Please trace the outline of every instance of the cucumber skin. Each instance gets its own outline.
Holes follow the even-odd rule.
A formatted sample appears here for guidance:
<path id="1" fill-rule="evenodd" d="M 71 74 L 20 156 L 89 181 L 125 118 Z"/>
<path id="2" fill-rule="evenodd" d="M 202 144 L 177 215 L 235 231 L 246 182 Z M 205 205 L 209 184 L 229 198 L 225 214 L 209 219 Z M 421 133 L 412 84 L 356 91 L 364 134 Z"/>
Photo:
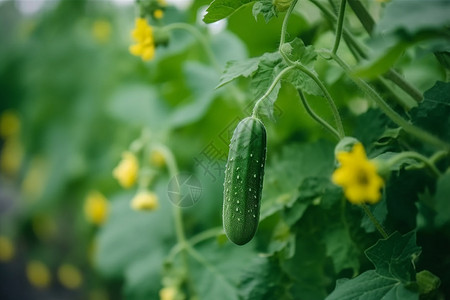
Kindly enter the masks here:
<path id="1" fill-rule="evenodd" d="M 223 208 L 223 223 L 225 232 L 228 238 L 234 243 L 238 245 L 243 245 L 249 242 L 255 234 L 258 226 L 266 155 L 266 131 L 264 125 L 260 120 L 253 117 L 249 117 L 244 119 L 239 123 L 234 132 L 230 144 L 230 149 L 225 174 Z"/>

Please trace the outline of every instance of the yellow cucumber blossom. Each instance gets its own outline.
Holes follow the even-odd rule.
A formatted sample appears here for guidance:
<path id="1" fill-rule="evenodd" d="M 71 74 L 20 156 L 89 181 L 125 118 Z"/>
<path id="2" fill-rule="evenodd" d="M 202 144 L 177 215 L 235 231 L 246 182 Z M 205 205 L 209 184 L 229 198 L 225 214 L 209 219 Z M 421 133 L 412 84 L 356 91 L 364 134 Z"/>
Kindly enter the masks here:
<path id="1" fill-rule="evenodd" d="M 130 53 L 136 56 L 140 56 L 144 61 L 148 61 L 154 58 L 155 52 L 155 45 L 154 41 L 153 30 L 151 26 L 147 22 L 146 18 L 137 18 L 135 22 L 135 29 L 131 33 L 132 38 L 136 43 L 129 48 Z"/>
<path id="2" fill-rule="evenodd" d="M 383 179 L 378 175 L 375 163 L 367 159 L 363 144 L 358 143 L 353 146 L 352 152 L 337 152 L 337 159 L 340 164 L 340 168 L 336 169 L 332 176 L 332 181 L 343 188 L 346 197 L 351 203 L 356 204 L 369 203 L 373 204 L 378 202 L 380 200 L 381 196 L 380 190 L 384 183 Z"/>
<path id="3" fill-rule="evenodd" d="M 26 275 L 28 279 L 28 280 L 34 287 L 42 289 L 44 288 L 48 288 L 51 283 L 51 275 L 50 271 L 47 266 L 43 263 L 39 261 L 35 260 L 28 262 L 28 263 L 26 267 Z"/>
<path id="4" fill-rule="evenodd" d="M 157 19 L 162 19 L 164 15 L 164 14 L 163 10 L 159 9 L 158 9 L 154 11 L 153 14 L 154 18 Z"/>
<path id="5" fill-rule="evenodd" d="M 14 252 L 15 252 L 13 243 L 12 242 L 8 237 L 4 236 L 0 236 L 0 262 L 6 262 L 11 260 L 14 256 Z"/>
<path id="6" fill-rule="evenodd" d="M 139 166 L 137 157 L 131 152 L 124 152 L 122 155 L 122 159 L 117 167 L 113 171 L 113 175 L 119 182 L 121 186 L 125 188 L 129 188 L 133 186 L 137 181 L 138 173 Z"/>
<path id="7" fill-rule="evenodd" d="M 141 191 L 132 199 L 131 206 L 134 210 L 145 210 L 149 211 L 157 209 L 159 205 L 158 201 L 158 197 L 155 193 L 147 191 Z"/>
<path id="8" fill-rule="evenodd" d="M 91 191 L 86 198 L 84 205 L 84 212 L 87 219 L 90 222 L 97 225 L 100 225 L 104 223 L 107 217 L 108 211 L 108 202 L 104 195 L 97 191 Z"/>
<path id="9" fill-rule="evenodd" d="M 58 268 L 57 275 L 58 279 L 62 285 L 68 289 L 76 289 L 80 287 L 83 281 L 83 278 L 81 273 L 77 267 L 73 265 L 69 264 L 63 264 Z"/>

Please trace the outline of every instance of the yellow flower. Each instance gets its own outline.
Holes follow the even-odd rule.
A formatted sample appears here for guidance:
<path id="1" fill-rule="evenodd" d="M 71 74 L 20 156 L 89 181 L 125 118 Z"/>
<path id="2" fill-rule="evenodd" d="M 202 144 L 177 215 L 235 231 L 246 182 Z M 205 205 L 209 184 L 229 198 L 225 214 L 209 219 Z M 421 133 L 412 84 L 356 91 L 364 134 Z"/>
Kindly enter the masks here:
<path id="1" fill-rule="evenodd" d="M 111 34 L 111 26 L 109 22 L 105 20 L 99 20 L 95 21 L 92 27 L 92 34 L 95 40 L 99 43 L 105 43 L 110 40 L 109 39 Z"/>
<path id="2" fill-rule="evenodd" d="M 119 181 L 120 185 L 125 188 L 129 188 L 133 186 L 137 180 L 139 167 L 137 158 L 133 153 L 129 152 L 124 152 L 122 155 L 122 159 L 117 167 L 113 171 L 113 176 Z"/>
<path id="3" fill-rule="evenodd" d="M 332 180 L 334 183 L 343 187 L 346 198 L 353 204 L 361 204 L 367 202 L 372 204 L 378 202 L 381 198 L 380 190 L 384 183 L 382 178 L 377 173 L 377 168 L 374 162 L 368 160 L 363 145 L 360 143 L 356 143 L 351 152 L 339 152 L 337 155 L 337 159 L 340 164 L 340 168 L 336 169 L 332 176 Z"/>
<path id="4" fill-rule="evenodd" d="M 0 236 L 0 261 L 5 261 L 3 262 L 9 261 L 13 258 L 14 254 L 14 246 L 12 242 L 9 238 L 4 236 Z"/>
<path id="5" fill-rule="evenodd" d="M 22 163 L 22 159 L 24 155 L 24 150 L 19 138 L 14 136 L 9 136 L 6 140 L 0 154 L 0 167 L 2 171 L 12 176 L 17 174 L 20 168 Z"/>
<path id="6" fill-rule="evenodd" d="M 167 6 L 167 1 L 165 0 L 159 0 L 157 1 L 159 5 L 163 7 Z"/>
<path id="7" fill-rule="evenodd" d="M 154 18 L 157 19 L 162 19 L 164 15 L 164 12 L 160 9 L 158 9 L 154 11 L 153 14 Z"/>
<path id="8" fill-rule="evenodd" d="M 82 283 L 83 279 L 82 275 L 78 268 L 70 264 L 62 264 L 58 269 L 57 276 L 62 285 L 69 289 L 75 289 L 80 287 Z"/>
<path id="9" fill-rule="evenodd" d="M 160 300 L 174 300 L 176 296 L 177 292 L 177 290 L 173 287 L 163 287 L 159 292 Z"/>
<path id="10" fill-rule="evenodd" d="M 33 157 L 28 168 L 26 172 L 25 177 L 22 183 L 22 190 L 25 196 L 31 201 L 39 199 L 42 195 L 46 186 L 48 175 L 49 163 L 42 157 Z"/>
<path id="11" fill-rule="evenodd" d="M 140 192 L 132 199 L 131 206 L 134 210 L 149 210 L 149 211 L 157 209 L 159 205 L 158 201 L 158 197 L 155 193 L 147 191 L 143 191 L 141 192 Z"/>
<path id="12" fill-rule="evenodd" d="M 18 134 L 20 130 L 20 120 L 16 113 L 12 111 L 5 111 L 1 114 L 0 119 L 0 136 L 5 138 L 8 137 L 13 136 Z"/>
<path id="13" fill-rule="evenodd" d="M 150 159 L 151 164 L 157 167 L 161 167 L 165 165 L 165 157 L 161 151 L 155 150 L 151 152 Z"/>
<path id="14" fill-rule="evenodd" d="M 91 191 L 86 198 L 84 206 L 84 212 L 87 219 L 90 222 L 97 225 L 103 224 L 107 217 L 108 209 L 108 201 L 100 192 L 96 191 Z"/>
<path id="15" fill-rule="evenodd" d="M 27 264 L 26 269 L 26 274 L 29 281 L 32 285 L 38 288 L 45 288 L 49 286 L 51 282 L 51 275 L 49 270 L 47 266 L 43 263 L 39 261 L 31 261 Z"/>
<path id="16" fill-rule="evenodd" d="M 145 18 L 137 18 L 135 22 L 135 29 L 131 33 L 132 37 L 136 43 L 136 44 L 130 46 L 129 50 L 132 55 L 139 56 L 145 61 L 153 59 L 155 54 L 155 47 L 152 28 L 147 22 Z"/>

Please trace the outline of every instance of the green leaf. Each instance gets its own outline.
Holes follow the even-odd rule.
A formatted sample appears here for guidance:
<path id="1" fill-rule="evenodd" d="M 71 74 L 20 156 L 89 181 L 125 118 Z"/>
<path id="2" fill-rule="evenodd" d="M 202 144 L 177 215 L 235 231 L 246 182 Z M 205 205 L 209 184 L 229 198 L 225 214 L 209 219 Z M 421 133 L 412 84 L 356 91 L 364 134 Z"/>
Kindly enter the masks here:
<path id="1" fill-rule="evenodd" d="M 258 0 L 254 5 L 252 11 L 252 13 L 256 20 L 259 14 L 262 14 L 264 18 L 266 23 L 270 21 L 273 17 L 277 16 L 277 13 L 275 7 L 272 2 L 272 0 Z"/>
<path id="2" fill-rule="evenodd" d="M 302 39 L 296 37 L 290 42 L 283 45 L 283 50 L 292 61 L 296 61 L 300 62 L 305 66 L 312 69 L 317 57 L 317 53 L 314 51 L 314 47 L 311 45 L 307 46 L 306 47 Z"/>
<path id="3" fill-rule="evenodd" d="M 228 17 L 235 12 L 244 5 L 245 5 L 254 1 L 248 0 L 214 0 L 209 6 L 206 11 L 207 12 L 203 19 L 204 23 L 212 23 Z"/>
<path id="4" fill-rule="evenodd" d="M 273 257 L 267 257 L 263 258 L 259 257 L 253 260 L 251 264 L 250 264 L 241 278 L 241 283 L 239 288 L 242 299 L 262 300 L 269 299 L 277 299 L 284 300 L 293 299 L 288 290 L 292 283 L 288 275 L 284 272 L 279 263 L 277 258 Z"/>
<path id="5" fill-rule="evenodd" d="M 282 60 L 281 56 L 278 51 L 274 53 L 265 53 L 260 59 L 257 70 L 253 76 L 250 87 L 252 92 L 257 100 L 258 99 L 265 94 L 268 89 L 277 75 L 283 68 Z M 279 81 L 275 86 L 271 93 L 265 98 L 261 104 L 260 109 L 260 113 L 267 116 L 273 120 L 273 105 L 277 98 L 280 87 L 281 89 L 281 84 Z"/>
<path id="6" fill-rule="evenodd" d="M 384 49 L 384 51 L 381 51 L 381 54 L 371 59 L 367 62 L 358 67 L 354 71 L 354 75 L 360 77 L 367 79 L 373 79 L 382 74 L 388 71 L 394 64 L 397 60 L 404 52 L 409 45 L 403 42 L 399 42 L 388 49 Z"/>
<path id="7" fill-rule="evenodd" d="M 382 299 L 387 300 L 419 300 L 419 294 L 408 289 L 396 279 L 382 276 L 373 270 L 365 272 L 358 276 L 352 279 L 342 279 L 337 281 L 335 290 L 325 299 L 328 300 L 378 300 Z"/>
<path id="8" fill-rule="evenodd" d="M 120 277 L 124 276 L 125 272 L 136 263 L 147 257 L 153 253 L 156 255 L 161 251 L 167 251 L 167 246 L 164 241 L 170 240 L 173 236 L 173 225 L 171 221 L 171 204 L 165 193 L 166 185 L 160 183 L 157 187 L 157 193 L 159 197 L 159 207 L 156 211 L 150 212 L 139 212 L 135 211 L 130 208 L 130 202 L 134 194 L 132 193 L 124 193 L 111 198 L 108 221 L 101 229 L 98 236 L 98 249 L 96 253 L 96 265 L 102 273 L 109 277 Z"/>
<path id="9" fill-rule="evenodd" d="M 109 109 L 109 113 L 114 117 L 124 122 L 139 126 L 148 126 L 155 130 L 159 130 L 167 126 L 168 108 L 160 98 L 154 88 L 146 84 L 134 84 L 121 87 L 115 92 L 110 100 Z"/>
<path id="10" fill-rule="evenodd" d="M 441 226 L 448 223 L 450 220 L 450 203 L 449 199 L 450 191 L 450 173 L 448 172 L 440 177 L 437 182 L 436 193 L 434 197 L 435 201 L 435 209 L 436 213 L 435 222 L 437 226 Z"/>
<path id="11" fill-rule="evenodd" d="M 416 245 L 416 235 L 414 231 L 412 231 L 402 236 L 397 232 L 392 234 L 386 239 L 379 240 L 376 244 L 365 251 L 366 255 L 376 268 L 376 272 L 381 276 L 396 279 L 402 282 L 407 283 L 415 280 L 415 271 L 413 261 L 421 252 L 421 248 Z"/>
<path id="12" fill-rule="evenodd" d="M 333 152 L 334 146 L 330 143 L 322 140 L 314 143 L 304 144 L 291 144 L 284 147 L 278 156 L 274 156 L 271 160 L 270 165 L 267 166 L 264 183 L 262 204 L 261 211 L 261 220 L 276 212 L 282 209 L 289 203 L 294 203 L 298 196 L 298 190 L 304 179 L 310 177 L 330 177 L 333 170 L 334 159 Z"/>
<path id="13" fill-rule="evenodd" d="M 213 68 L 194 62 L 189 62 L 185 64 L 184 71 L 188 86 L 192 92 L 191 101 L 176 108 L 170 115 L 169 122 L 172 127 L 177 127 L 184 126 L 199 120 L 206 114 L 217 93 L 213 88 L 217 84 L 218 78 L 217 72 Z"/>
<path id="14" fill-rule="evenodd" d="M 202 263 L 190 255 L 191 260 L 190 264 L 193 281 L 200 299 L 222 299 L 226 294 L 226 298 L 232 300 L 237 300 L 239 292 L 238 288 L 239 278 L 243 272 L 249 268 L 249 263 L 256 254 L 250 244 L 242 247 L 239 247 L 229 242 L 220 246 L 216 241 L 210 241 L 196 248 L 201 256 Z"/>
<path id="15" fill-rule="evenodd" d="M 450 1 L 446 0 L 435 0 L 431 1 L 415 0 L 409 0 L 407 1 L 399 0 L 389 2 L 382 13 L 382 16 L 375 29 L 376 33 L 385 34 L 394 32 L 405 33 L 411 35 L 413 35 L 423 31 L 440 31 L 447 26 L 450 25 Z"/>
<path id="16" fill-rule="evenodd" d="M 239 77 L 248 77 L 253 75 L 257 71 L 260 59 L 258 56 L 257 58 L 253 58 L 243 61 L 231 61 L 227 62 L 225 69 L 220 79 L 219 86 L 218 84 L 217 88 L 222 86 L 226 84 Z"/>
<path id="17" fill-rule="evenodd" d="M 450 119 L 450 82 L 445 82 L 437 81 L 435 85 L 424 93 L 424 100 L 419 105 L 419 106 L 411 110 L 411 117 L 414 124 L 424 129 L 449 142 L 450 142 Z"/>

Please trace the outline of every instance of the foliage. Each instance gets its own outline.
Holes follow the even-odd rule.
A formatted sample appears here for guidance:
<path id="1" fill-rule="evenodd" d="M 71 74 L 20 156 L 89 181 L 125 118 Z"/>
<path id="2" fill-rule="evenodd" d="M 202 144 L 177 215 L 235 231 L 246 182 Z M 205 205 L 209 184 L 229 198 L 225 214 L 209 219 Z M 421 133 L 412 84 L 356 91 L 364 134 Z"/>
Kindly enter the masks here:
<path id="1" fill-rule="evenodd" d="M 20 1 L 0 1 L 0 197 L 0 294 L 8 299 L 284 299 L 445 299 L 450 297 L 450 197 L 450 96 L 449 1 L 418 1 L 233 0 L 193 1 L 188 8 L 173 6 L 174 1 L 140 0 L 129 6 L 103 1 L 50 1 L 34 13 Z M 239 121 L 249 116 L 262 120 L 267 131 L 267 155 L 258 228 L 255 237 L 242 247 L 229 242 L 222 229 L 223 182 L 230 139 Z M 356 205 L 334 176 L 341 168 L 345 185 L 360 188 Z M 378 179 L 369 196 L 364 188 L 371 177 Z M 365 154 L 352 161 L 353 153 Z"/>

